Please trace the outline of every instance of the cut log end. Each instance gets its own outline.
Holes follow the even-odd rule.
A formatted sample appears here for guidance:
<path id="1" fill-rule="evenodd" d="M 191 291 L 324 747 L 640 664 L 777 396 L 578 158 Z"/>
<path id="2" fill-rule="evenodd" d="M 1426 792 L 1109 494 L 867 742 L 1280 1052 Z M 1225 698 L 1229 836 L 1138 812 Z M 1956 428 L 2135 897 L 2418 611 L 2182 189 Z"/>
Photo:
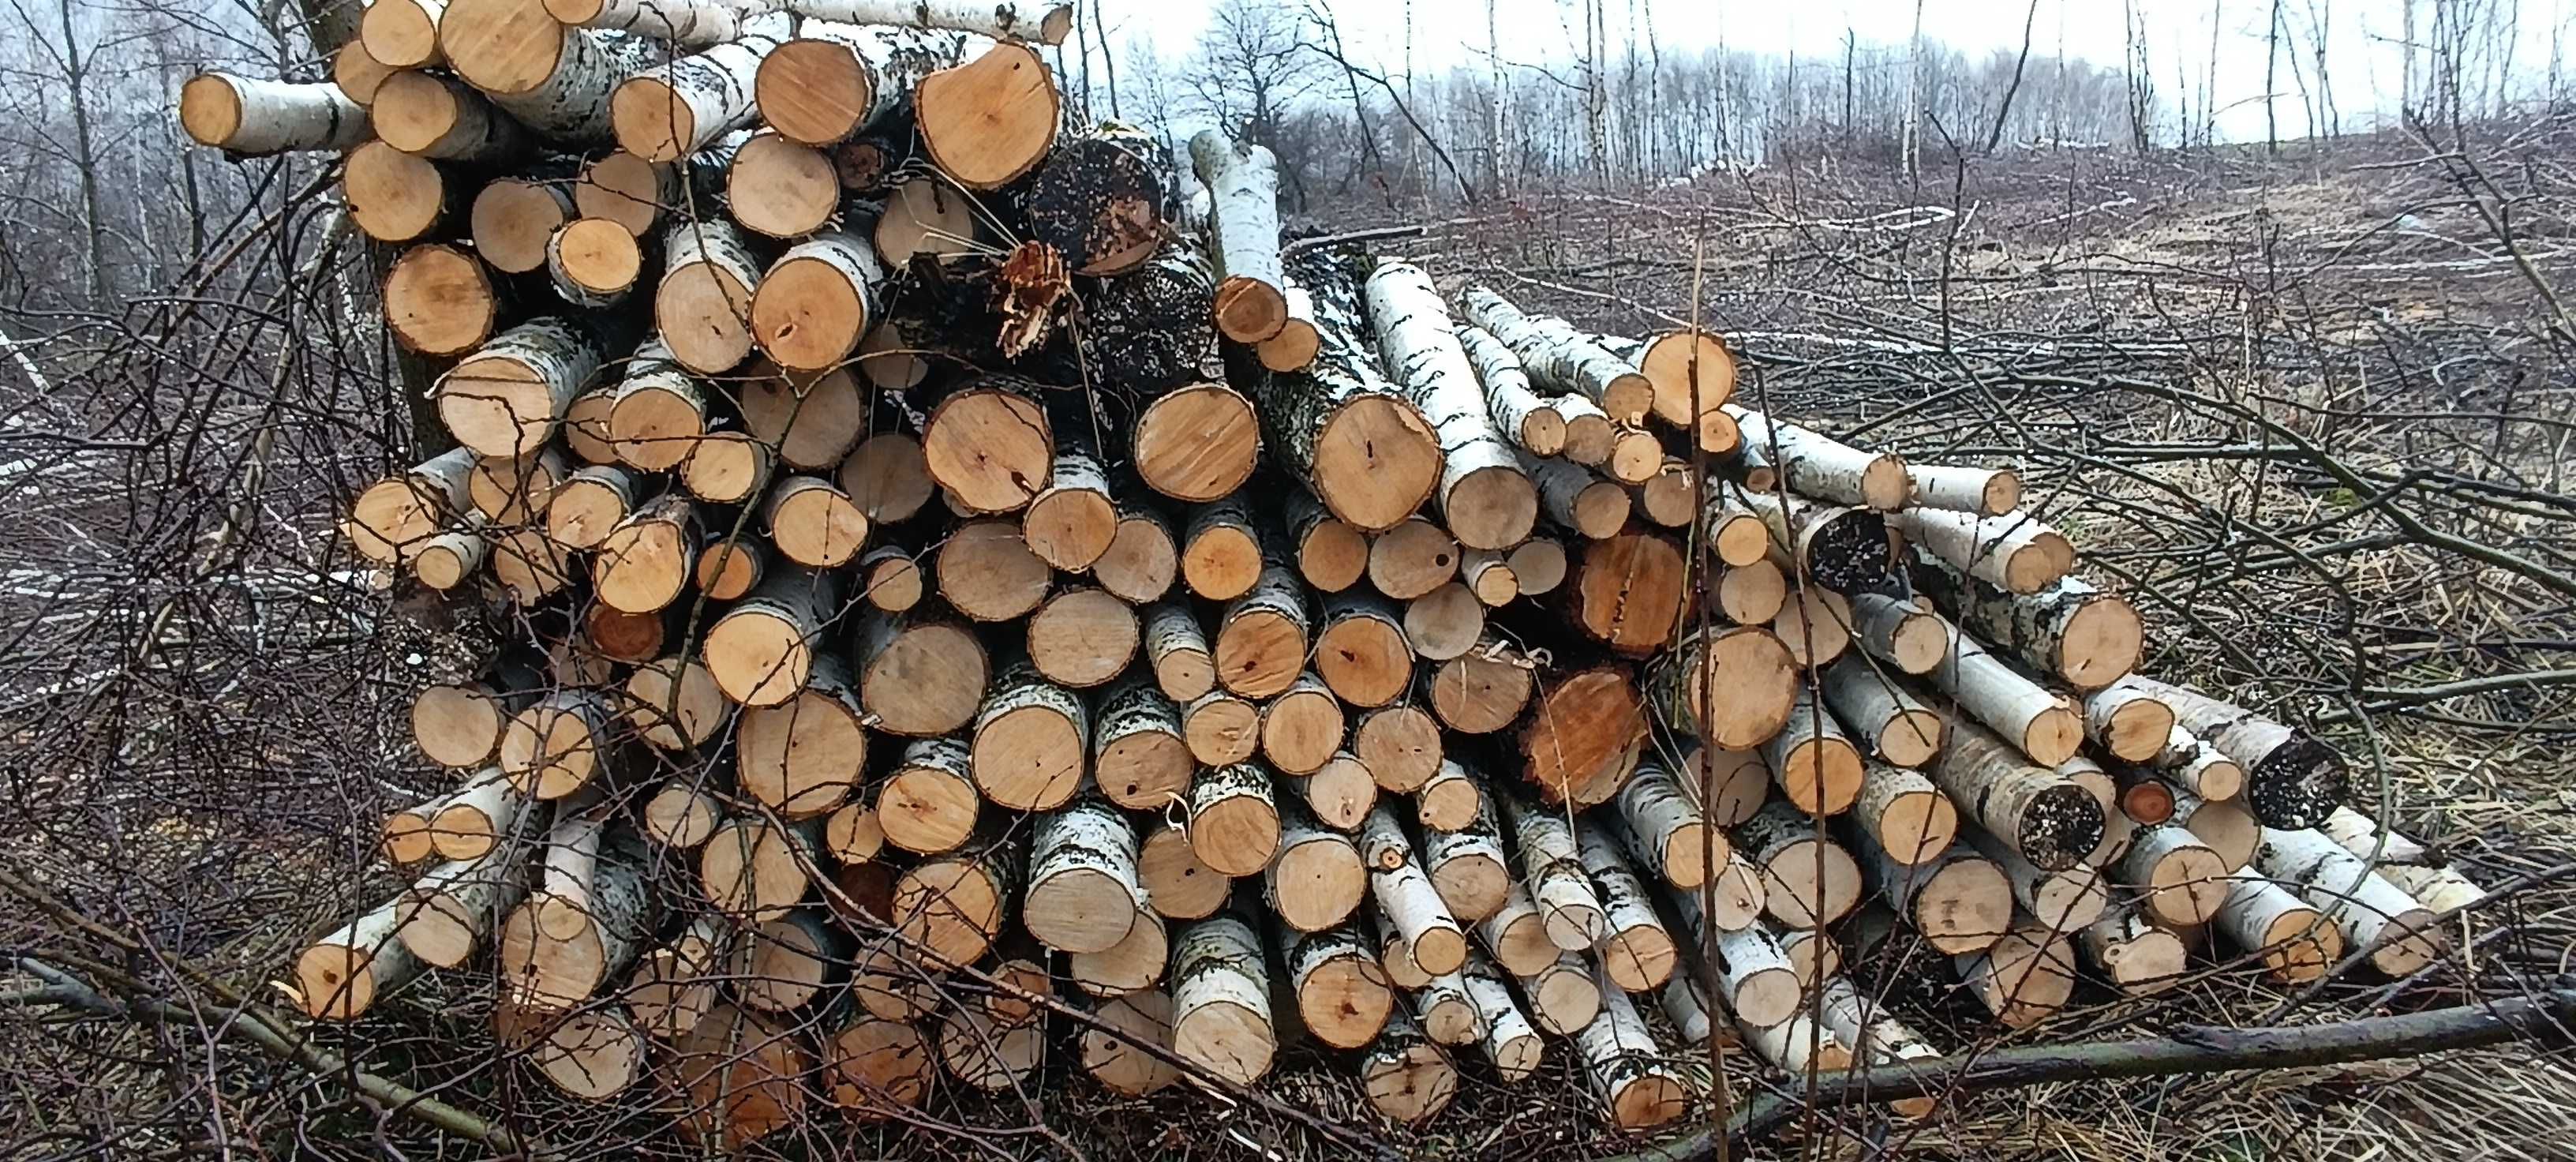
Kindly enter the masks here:
<path id="1" fill-rule="evenodd" d="M 1060 102 L 1050 70 L 1036 52 L 1022 44 L 1000 43 L 967 63 L 934 72 L 922 79 L 914 92 L 919 130 L 924 145 L 939 169 L 970 189 L 992 190 L 1017 180 L 1035 167 L 1051 147 L 1058 129 Z"/>
<path id="2" fill-rule="evenodd" d="M 1315 440 L 1311 474 L 1316 491 L 1335 515 L 1365 531 L 1375 532 L 1393 528 L 1421 507 L 1437 484 L 1444 459 L 1436 437 L 1414 406 L 1390 397 L 1370 395 L 1354 399 L 1335 412 Z"/>
<path id="3" fill-rule="evenodd" d="M 1155 399 L 1139 414 L 1132 440 L 1136 471 L 1148 486 L 1165 496 L 1192 503 L 1212 502 L 1236 492 L 1250 477 L 1258 462 L 1259 421 L 1249 399 L 1221 383 L 1188 385 Z"/>

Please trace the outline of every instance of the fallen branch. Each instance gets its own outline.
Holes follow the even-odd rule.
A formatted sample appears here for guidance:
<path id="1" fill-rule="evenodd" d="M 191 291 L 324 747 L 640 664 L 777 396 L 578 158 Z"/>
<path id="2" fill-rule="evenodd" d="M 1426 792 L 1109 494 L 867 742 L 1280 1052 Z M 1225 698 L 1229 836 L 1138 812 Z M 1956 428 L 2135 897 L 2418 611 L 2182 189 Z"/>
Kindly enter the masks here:
<path id="1" fill-rule="evenodd" d="M 2016 1048 L 1816 1073 L 1802 1095 L 1775 1093 L 1761 1097 L 1727 1123 L 1728 1139 L 1739 1142 L 1778 1128 L 1807 1107 L 1830 1107 L 1852 1102 L 1875 1104 L 1922 1096 L 1945 1096 L 2058 1082 L 2323 1066 L 2400 1058 L 2530 1039 L 2553 1047 L 2570 1043 L 2566 1023 L 2576 1017 L 2576 990 L 2556 989 L 2482 1004 L 2308 1026 L 2243 1029 L 2184 1025 L 2163 1038 Z M 1654 1145 L 1607 1162 L 1688 1162 L 1717 1155 L 1714 1135 L 1706 1132 Z"/>

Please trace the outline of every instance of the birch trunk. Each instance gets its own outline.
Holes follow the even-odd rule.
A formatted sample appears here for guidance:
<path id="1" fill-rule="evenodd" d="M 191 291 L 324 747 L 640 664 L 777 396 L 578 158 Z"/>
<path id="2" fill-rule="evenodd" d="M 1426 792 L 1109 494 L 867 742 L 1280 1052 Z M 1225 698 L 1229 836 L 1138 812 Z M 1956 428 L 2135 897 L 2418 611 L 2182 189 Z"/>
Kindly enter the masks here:
<path id="1" fill-rule="evenodd" d="M 1360 829 L 1360 853 L 1370 870 L 1370 893 L 1392 922 L 1416 966 L 1429 975 L 1453 973 L 1463 967 L 1468 949 L 1464 931 L 1419 863 L 1392 814 L 1382 805 L 1372 810 Z"/>
<path id="2" fill-rule="evenodd" d="M 2285 831 L 2266 827 L 2254 860 L 2265 876 L 2292 886 L 2340 929 L 2351 947 L 2367 950 L 2373 967 L 2392 978 L 2403 978 L 2443 956 L 2446 940 L 2432 913 L 2400 887 L 2372 874 L 2371 866 L 2316 830 Z"/>
<path id="3" fill-rule="evenodd" d="M 1483 388 L 1486 406 L 1494 428 L 1518 447 L 1539 457 L 1555 457 L 1566 450 L 1566 422 L 1550 397 L 1541 396 L 1533 387 L 1517 355 L 1489 332 L 1473 324 L 1461 323 L 1455 327 L 1456 337 Z"/>
<path id="4" fill-rule="evenodd" d="M 2349 797 L 2347 768 L 2339 753 L 2305 732 L 2192 690 L 2141 676 L 2133 684 L 2175 709 L 2179 725 L 2243 766 L 2247 784 L 2246 803 L 2268 827 L 2293 828 L 2314 826 Z"/>
<path id="5" fill-rule="evenodd" d="M 1620 854 L 1618 841 L 1607 831 L 1611 824 L 1586 821 L 1576 827 L 1580 859 L 1602 902 L 1607 931 L 1600 948 L 1602 968 L 1609 978 L 1627 991 L 1642 992 L 1658 987 L 1671 975 L 1678 961 L 1679 949 L 1663 925 L 1644 886 Z"/>
<path id="6" fill-rule="evenodd" d="M 1737 422 L 1745 445 L 1761 448 L 1768 462 L 1786 477 L 1789 489 L 1817 499 L 1886 513 L 1905 508 L 1912 498 L 1912 489 L 1904 459 L 1891 453 L 1874 453 L 1850 446 L 1803 427 L 1773 419 L 1763 413 L 1728 405 L 1723 411 Z"/>
<path id="7" fill-rule="evenodd" d="M 1951 742 L 1927 772 L 1944 793 L 1985 829 L 2035 866 L 2052 872 L 2077 865 L 2099 845 L 2106 823 L 2102 806 L 2092 793 L 2046 768 L 2031 765 L 2018 750 L 1982 729 L 1964 724 L 1953 732 Z"/>
<path id="8" fill-rule="evenodd" d="M 1582 952 L 1594 947 L 1610 934 L 1602 902 L 1585 872 L 1576 837 L 1568 816 L 1515 794 L 1503 796 L 1503 807 L 1517 843 L 1521 872 L 1549 939 L 1557 949 Z"/>
<path id="9" fill-rule="evenodd" d="M 1365 294 L 1382 360 L 1432 425 L 1443 454 L 1443 470 L 1435 495 L 1443 521 L 1462 544 L 1475 549 L 1506 549 L 1527 538 L 1536 518 L 1538 497 L 1513 448 L 1497 434 L 1474 368 L 1461 347 L 1443 299 L 1420 268 L 1401 262 L 1386 262 L 1366 279 Z"/>
<path id="10" fill-rule="evenodd" d="M 1268 148 L 1247 142 L 1232 142 L 1216 130 L 1203 130 L 1189 142 L 1196 175 L 1213 196 L 1209 227 L 1211 257 L 1219 279 L 1213 304 L 1218 327 L 1227 338 L 1250 345 L 1271 338 L 1285 326 L 1288 315 L 1283 289 L 1287 281 L 1280 257 L 1277 164 Z"/>
<path id="11" fill-rule="evenodd" d="M 1032 41 L 1049 46 L 1060 44 L 1071 29 L 1074 13 L 1072 4 L 1037 5 L 1004 0 L 788 0 L 787 9 L 809 18 L 839 23 L 964 32 L 1000 40 Z"/>
<path id="12" fill-rule="evenodd" d="M 182 86 L 178 116 L 185 131 L 199 143 L 238 156 L 255 156 L 295 150 L 347 150 L 366 140 L 372 130 L 368 111 L 331 84 L 257 80 L 219 72 L 198 73 Z"/>
<path id="13" fill-rule="evenodd" d="M 1889 522 L 1912 544 L 1926 550 L 1975 579 L 2013 594 L 2038 593 L 2067 575 L 2076 553 L 2063 535 L 2027 515 L 1976 516 L 1963 512 L 1915 509 L 1893 515 Z"/>
<path id="14" fill-rule="evenodd" d="M 1660 1051 L 1623 989 L 1604 976 L 1599 985 L 1603 1004 L 1599 1015 L 1575 1036 L 1593 1085 L 1606 1107 L 1610 1122 L 1620 1130 L 1633 1131 L 1659 1126 L 1681 1116 L 1688 1103 L 1688 1089 L 1679 1075 L 1663 1062 Z"/>
<path id="15" fill-rule="evenodd" d="M 1220 915 L 1192 925 L 1175 941 L 1169 978 L 1173 1005 L 1173 1047 L 1177 1054 L 1234 1083 L 1249 1085 L 1268 1073 L 1276 1044 L 1269 1004 L 1269 980 L 1261 947 L 1247 924 L 1232 915 Z"/>
<path id="16" fill-rule="evenodd" d="M 1613 421 L 1626 425 L 1641 424 L 1654 405 L 1653 384 L 1632 365 L 1605 350 L 1561 318 L 1527 315 L 1490 290 L 1472 286 L 1459 299 L 1469 321 L 1487 331 L 1517 356 L 1533 385 L 1555 392 L 1576 394 L 1601 406 Z"/>
<path id="17" fill-rule="evenodd" d="M 2345 937 L 2335 922 L 2291 892 L 2249 868 L 2230 874 L 2227 895 L 2213 923 L 2241 948 L 2260 957 L 2269 975 L 2283 984 L 2305 984 L 2315 981 L 2343 959 L 2346 947 Z"/>
<path id="18" fill-rule="evenodd" d="M 1041 818 L 1034 834 L 1024 915 L 1030 934 L 1049 947 L 1066 952 L 1103 952 L 1124 939 L 1147 900 L 1137 877 L 1138 846 L 1132 823 L 1106 801 L 1084 798 Z"/>

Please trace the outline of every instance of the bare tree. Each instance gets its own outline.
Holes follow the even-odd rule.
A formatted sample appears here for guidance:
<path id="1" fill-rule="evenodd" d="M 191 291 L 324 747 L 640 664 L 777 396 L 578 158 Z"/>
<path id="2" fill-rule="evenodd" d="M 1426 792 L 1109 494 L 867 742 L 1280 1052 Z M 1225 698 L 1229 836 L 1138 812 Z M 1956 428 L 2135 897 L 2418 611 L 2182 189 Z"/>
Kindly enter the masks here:
<path id="1" fill-rule="evenodd" d="M 2004 134 L 2015 96 L 2020 90 L 2031 49 L 2036 10 L 2039 0 L 2031 0 L 2026 12 L 2021 47 L 2009 82 L 1999 102 L 1992 128 L 1985 146 L 1985 153 L 1992 154 L 1997 150 Z"/>
<path id="2" fill-rule="evenodd" d="M 1298 14 L 1275 0 L 1223 0 L 1210 14 L 1210 22 L 1180 80 L 1190 96 L 1190 110 L 1217 119 L 1230 134 L 1275 147 L 1284 117 L 1298 102 L 1316 92 L 1327 79 L 1320 59 L 1305 48 Z"/>

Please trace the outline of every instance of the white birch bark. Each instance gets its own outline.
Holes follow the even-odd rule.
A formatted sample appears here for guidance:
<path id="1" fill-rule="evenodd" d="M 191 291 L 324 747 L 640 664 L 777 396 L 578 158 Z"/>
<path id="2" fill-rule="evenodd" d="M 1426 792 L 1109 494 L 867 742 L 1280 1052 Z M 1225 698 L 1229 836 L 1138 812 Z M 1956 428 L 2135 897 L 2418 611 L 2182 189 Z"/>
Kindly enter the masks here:
<path id="1" fill-rule="evenodd" d="M 1602 901 L 1608 932 L 1599 946 L 1613 976 L 1624 987 L 1639 991 L 1660 986 L 1674 968 L 1676 945 L 1662 923 L 1642 880 L 1620 855 L 1620 841 L 1610 832 L 1611 823 L 1584 819 L 1575 828 L 1582 865 Z"/>
<path id="2" fill-rule="evenodd" d="M 1456 338 L 1481 383 L 1493 428 L 1516 446 L 1537 456 L 1556 456 L 1565 450 L 1565 422 L 1552 397 L 1543 396 L 1533 389 L 1526 372 L 1510 348 L 1481 327 L 1462 322 L 1455 327 Z"/>
<path id="3" fill-rule="evenodd" d="M 1660 1050 L 1624 991 L 1604 978 L 1599 983 L 1602 1000 L 1601 1012 L 1575 1038 L 1594 1088 L 1611 1110 L 1613 1120 L 1625 1128 L 1655 1124 L 1680 1114 L 1687 1090 L 1678 1074 L 1662 1060 Z"/>
<path id="4" fill-rule="evenodd" d="M 1138 841 L 1132 822 L 1105 801 L 1083 798 L 1040 818 L 1031 843 L 1030 870 L 1023 917 L 1031 934 L 1049 947 L 1068 952 L 1102 952 L 1124 939 L 1135 915 L 1148 905 L 1137 875 Z M 1088 896 L 1104 882 L 1123 895 L 1123 904 L 1110 910 L 1121 923 L 1102 924 L 1072 905 L 1097 903 Z M 1057 882 L 1078 879 L 1089 881 L 1074 899 L 1059 902 L 1053 899 Z"/>
<path id="5" fill-rule="evenodd" d="M 1464 960 L 1465 932 L 1415 858 L 1392 814 L 1382 804 L 1371 811 L 1361 830 L 1360 843 L 1362 858 L 1369 867 L 1371 893 L 1407 949 L 1414 953 L 1416 965 L 1431 974 L 1455 971 Z M 1433 941 L 1429 949 L 1424 948 L 1427 938 Z M 1422 963 L 1427 953 L 1431 963 Z"/>
<path id="6" fill-rule="evenodd" d="M 1864 593 L 1853 596 L 1851 636 L 1870 656 L 1910 675 L 1933 671 L 1948 659 L 1948 649 L 1955 635 L 1941 616 L 1910 601 L 1876 593 Z"/>
<path id="7" fill-rule="evenodd" d="M 2300 894 L 2341 929 L 2349 946 L 2369 951 L 2374 965 L 2392 978 L 2407 975 L 2441 955 L 2447 943 L 2445 932 L 2433 923 L 2433 913 L 2402 888 L 2373 874 L 2370 865 L 2314 829 L 2290 831 L 2266 827 L 2254 862 L 2267 877 L 2296 887 Z"/>
<path id="8" fill-rule="evenodd" d="M 1191 139 L 1190 149 L 1195 171 L 1212 195 L 1208 251 L 1224 298 L 1225 284 L 1241 280 L 1260 285 L 1284 304 L 1285 275 L 1281 260 L 1277 200 L 1278 177 L 1275 159 L 1268 148 L 1246 142 L 1232 142 L 1216 130 L 1203 130 Z M 1270 327 L 1237 333 L 1229 329 L 1228 337 L 1247 344 L 1272 337 L 1285 322 L 1284 309 Z"/>
<path id="9" fill-rule="evenodd" d="M 1262 948 L 1245 923 L 1233 916 L 1222 914 L 1187 927 L 1174 942 L 1170 975 L 1175 1052 L 1227 1079 L 1248 1085 L 1268 1072 L 1274 1046 L 1269 984 Z"/>
<path id="10" fill-rule="evenodd" d="M 347 150 L 365 141 L 372 131 L 368 112 L 332 84 L 261 80 L 219 72 L 205 72 L 191 78 L 181 89 L 180 119 L 185 130 L 200 143 L 239 156 L 256 156 L 294 150 Z"/>
<path id="11" fill-rule="evenodd" d="M 1792 1079 L 1793 1085 L 1810 1073 L 1849 1068 L 1852 1056 L 1849 1048 L 1829 1029 L 1815 1022 L 1808 1014 L 1801 1012 L 1772 1025 L 1757 1025 L 1738 1016 L 1737 1023 L 1754 1051 Z"/>
<path id="12" fill-rule="evenodd" d="M 550 440 L 573 396 L 601 366 L 602 354 L 593 338 L 574 322 L 549 316 L 525 322 L 489 340 L 440 379 L 435 389 L 441 416 L 459 442 L 486 456 L 518 457 L 540 449 Z M 496 373 L 515 368 L 506 379 Z"/>
<path id="13" fill-rule="evenodd" d="M 755 82 L 760 63 L 789 33 L 784 14 L 768 14 L 755 18 L 737 37 L 658 64 L 619 83 L 624 96 L 612 98 L 613 104 L 625 104 L 630 119 L 641 105 L 649 112 L 642 124 L 685 132 L 685 137 L 659 131 L 639 136 L 636 123 L 616 126 L 620 147 L 649 161 L 670 162 L 696 153 L 730 133 L 750 125 L 756 119 Z"/>
<path id="14" fill-rule="evenodd" d="M 1921 702 L 1905 687 L 1856 656 L 1847 654 L 1827 668 L 1822 679 L 1828 706 L 1841 721 L 1870 740 L 1869 757 L 1900 767 L 1919 767 L 1940 750 L 1947 737 L 1947 718 Z"/>
<path id="15" fill-rule="evenodd" d="M 2169 746 L 2172 732 L 2179 723 L 2172 709 L 2128 677 L 2086 695 L 2083 701 L 2087 737 L 2112 756 L 2130 762 L 2145 762 L 2160 756 Z"/>
<path id="16" fill-rule="evenodd" d="M 1422 860 L 1455 918 L 1467 924 L 1481 921 L 1501 910 L 1508 898 L 1509 872 L 1489 796 L 1480 796 L 1476 813 L 1466 827 L 1452 830 L 1425 827 Z M 1466 890 L 1466 883 L 1490 883 L 1501 890 L 1489 896 Z"/>
<path id="17" fill-rule="evenodd" d="M 1074 7 L 1068 3 L 1042 5 L 1010 0 L 785 0 L 782 7 L 806 17 L 843 23 L 964 32 L 1000 40 L 1032 41 L 1047 45 L 1059 45 L 1070 30 Z"/>
<path id="18" fill-rule="evenodd" d="M 1873 1064 L 1890 1064 L 1942 1056 L 1939 1050 L 1873 998 L 1864 995 L 1846 978 L 1835 974 L 1821 983 L 1820 1016 L 1826 1028 L 1864 1061 Z"/>
<path id="19" fill-rule="evenodd" d="M 1953 627 L 1949 661 L 1931 671 L 1932 683 L 1972 717 L 2040 765 L 2052 766 L 2070 757 L 2081 740 L 2081 717 L 2065 699 L 2026 677 L 1973 638 Z"/>
<path id="20" fill-rule="evenodd" d="M 1911 487 L 1903 459 L 1892 453 L 1877 453 L 1847 445 L 1804 427 L 1772 419 L 1766 414 L 1726 403 L 1720 408 L 1738 423 L 1744 445 L 1759 448 L 1777 471 L 1784 473 L 1791 490 L 1821 500 L 1884 511 L 1903 509 L 1910 499 Z"/>
<path id="21" fill-rule="evenodd" d="M 751 297 L 763 273 L 738 227 L 726 216 L 709 214 L 700 218 L 675 220 L 664 233 L 665 267 L 656 292 L 655 323 L 670 344 L 673 357 L 693 372 L 711 375 L 730 371 L 751 349 L 748 326 Z M 725 303 L 714 318 L 702 311 L 704 291 L 678 282 L 693 271 L 700 282 L 739 287 L 739 300 Z"/>
<path id="22" fill-rule="evenodd" d="M 398 937 L 404 915 L 399 896 L 382 903 L 311 943 L 296 959 L 296 1003 L 308 1017 L 351 1020 L 365 1014 L 380 995 L 417 975 L 423 963 Z"/>
<path id="23" fill-rule="evenodd" d="M 1719 961 L 1717 978 L 1721 995 L 1738 1022 L 1750 1028 L 1770 1027 L 1788 1019 L 1799 1007 L 1803 988 L 1785 950 L 1768 927 L 1756 924 L 1737 931 L 1718 933 L 1716 940 Z"/>
<path id="24" fill-rule="evenodd" d="M 2081 930 L 2099 919 L 2109 904 L 2108 888 L 2099 869 L 2082 863 L 2054 871 L 2037 868 L 2011 848 L 1985 831 L 1971 831 L 1967 837 L 1977 850 L 2002 870 L 2019 907 L 2051 932 L 2066 933 Z"/>
<path id="25" fill-rule="evenodd" d="M 1912 485 L 1914 503 L 1925 509 L 1941 510 L 1986 517 L 2000 516 L 2013 510 L 2020 503 L 2021 485 L 2018 473 L 2012 469 L 1988 469 L 1960 466 L 1908 464 L 1907 473 Z"/>
<path id="26" fill-rule="evenodd" d="M 1570 821 L 1544 806 L 1516 793 L 1502 797 L 1516 842 L 1522 874 L 1552 942 L 1561 950 L 1580 951 L 1594 947 L 1609 934 L 1605 909 L 1586 874 Z"/>
<path id="27" fill-rule="evenodd" d="M 2039 868 L 2058 870 L 2078 864 L 2098 846 L 2106 826 L 2105 812 L 2092 793 L 2048 768 L 2031 765 L 2019 751 L 1984 730 L 1962 725 L 1927 774 L 1963 813 Z"/>
<path id="28" fill-rule="evenodd" d="M 2246 789 L 2247 778 L 2243 767 L 2234 760 L 2177 724 L 2168 733 L 2168 742 L 2148 764 L 2176 785 L 2208 801 L 2228 801 L 2238 799 Z"/>
<path id="29" fill-rule="evenodd" d="M 2374 872 L 2412 894 L 2430 911 L 2447 913 L 2485 899 L 2485 890 L 2449 865 L 2432 863 L 2433 855 L 2422 843 L 2398 831 L 2381 829 L 2366 815 L 2347 807 L 2337 807 L 2318 828 L 2357 858 L 2373 863 Z"/>
<path id="30" fill-rule="evenodd" d="M 2064 577 L 2075 561 L 2075 551 L 2066 537 L 2028 515 L 2019 513 L 1985 517 L 1933 509 L 1914 509 L 1892 515 L 1889 522 L 1909 541 L 1979 580 L 2013 593 L 2035 593 Z"/>
<path id="31" fill-rule="evenodd" d="M 1189 606 L 1179 603 L 1155 604 L 1145 612 L 1142 641 L 1144 653 L 1165 696 L 1177 703 L 1186 703 L 1209 693 L 1214 685 L 1213 655 L 1204 631 Z"/>
<path id="32" fill-rule="evenodd" d="M 1676 1034 L 1685 1046 L 1705 1045 L 1714 1030 L 1714 1019 L 1697 982 L 1687 973 L 1676 973 L 1659 993 L 1660 1003 Z"/>
<path id="33" fill-rule="evenodd" d="M 2261 956 L 2269 973 L 2284 983 L 2305 983 L 2319 978 L 2345 955 L 2346 941 L 2338 924 L 2297 894 L 2249 867 L 2230 874 L 2226 899 L 2212 923 L 2238 947 Z"/>
<path id="34" fill-rule="evenodd" d="M 425 963 L 438 968 L 456 968 L 470 960 L 497 929 L 500 919 L 519 903 L 526 889 L 525 868 L 498 848 L 480 859 L 446 862 L 428 872 L 398 896 L 401 942 Z"/>
<path id="35" fill-rule="evenodd" d="M 1411 992 L 1409 1000 L 1421 1028 L 1436 1043 L 1449 1046 L 1471 1045 L 1481 1040 L 1486 1032 L 1482 1015 L 1469 992 L 1463 970 L 1432 975 L 1424 986 Z"/>
<path id="36" fill-rule="evenodd" d="M 621 82 L 654 66 L 659 51 L 647 40 L 610 33 L 568 28 L 562 30 L 561 47 L 553 73 L 532 87 L 519 93 L 483 89 L 494 105 L 534 132 L 562 146 L 585 147 L 607 144 L 614 139 L 612 96 Z"/>
<path id="37" fill-rule="evenodd" d="M 1532 384 L 1560 393 L 1576 394 L 1601 406 L 1613 420 L 1626 425 L 1642 425 L 1652 405 L 1652 386 L 1634 366 L 1604 349 L 1559 317 L 1526 315 L 1495 293 L 1481 287 L 1470 287 L 1459 298 L 1468 319 L 1485 330 L 1516 354 Z"/>
<path id="38" fill-rule="evenodd" d="M 771 7 L 757 0 L 553 0 L 547 5 L 549 12 L 568 25 L 628 33 L 664 40 L 686 47 L 703 47 L 731 41 L 744 34 L 747 22 Z"/>
<path id="39" fill-rule="evenodd" d="M 1472 957 L 1462 976 L 1467 996 L 1476 1009 L 1483 1031 L 1480 1042 L 1487 1057 L 1504 1083 L 1517 1084 L 1536 1070 L 1544 1058 L 1544 1043 L 1512 996 L 1497 967 L 1482 957 Z"/>
<path id="40" fill-rule="evenodd" d="M 1331 929 L 1347 920 L 1366 896 L 1366 868 L 1352 837 L 1324 826 L 1297 799 L 1279 802 L 1280 834 L 1276 852 L 1262 873 L 1264 900 L 1285 927 L 1301 932 L 1317 932 Z M 1311 875 L 1320 870 L 1328 880 L 1346 872 L 1350 893 L 1336 897 L 1317 884 L 1295 882 L 1284 877 L 1301 868 Z M 1299 852 L 1298 869 L 1290 866 L 1290 854 Z"/>
<path id="41" fill-rule="evenodd" d="M 1642 762 L 1616 795 L 1615 804 L 1640 861 L 1658 870 L 1666 881 L 1683 890 L 1698 890 L 1712 867 L 1722 866 L 1732 854 L 1732 846 L 1723 833 L 1713 832 L 1674 776 L 1657 763 Z"/>
<path id="42" fill-rule="evenodd" d="M 1445 303 L 1427 275 L 1411 263 L 1388 261 L 1366 279 L 1365 293 L 1383 364 L 1432 425 L 1444 457 L 1440 483 L 1435 493 L 1443 520 L 1466 547 L 1491 550 L 1508 548 L 1527 538 L 1536 514 L 1536 500 L 1513 446 L 1498 433 L 1474 370 L 1461 346 Z M 1471 504 L 1462 495 L 1471 478 L 1486 476 Z"/>
<path id="43" fill-rule="evenodd" d="M 1555 525 L 1590 539 L 1601 539 L 1614 535 L 1624 526 L 1632 501 L 1621 487 L 1566 459 L 1525 455 L 1519 461 L 1532 483 L 1539 507 Z"/>
<path id="44" fill-rule="evenodd" d="M 2103 592 L 2079 578 L 2067 576 L 2029 594 L 2015 594 L 1962 577 L 1944 561 L 1916 552 L 1917 563 L 1935 566 L 1932 573 L 1945 575 L 1933 587 L 1949 591 L 1934 594 L 1962 625 L 2044 675 L 2063 681 L 2081 691 L 2097 690 L 2132 673 L 2142 648 L 2143 631 L 2136 613 L 2124 599 Z M 2070 639 L 2080 648 L 2068 653 Z M 1926 576 L 1918 569 L 1917 582 Z"/>

